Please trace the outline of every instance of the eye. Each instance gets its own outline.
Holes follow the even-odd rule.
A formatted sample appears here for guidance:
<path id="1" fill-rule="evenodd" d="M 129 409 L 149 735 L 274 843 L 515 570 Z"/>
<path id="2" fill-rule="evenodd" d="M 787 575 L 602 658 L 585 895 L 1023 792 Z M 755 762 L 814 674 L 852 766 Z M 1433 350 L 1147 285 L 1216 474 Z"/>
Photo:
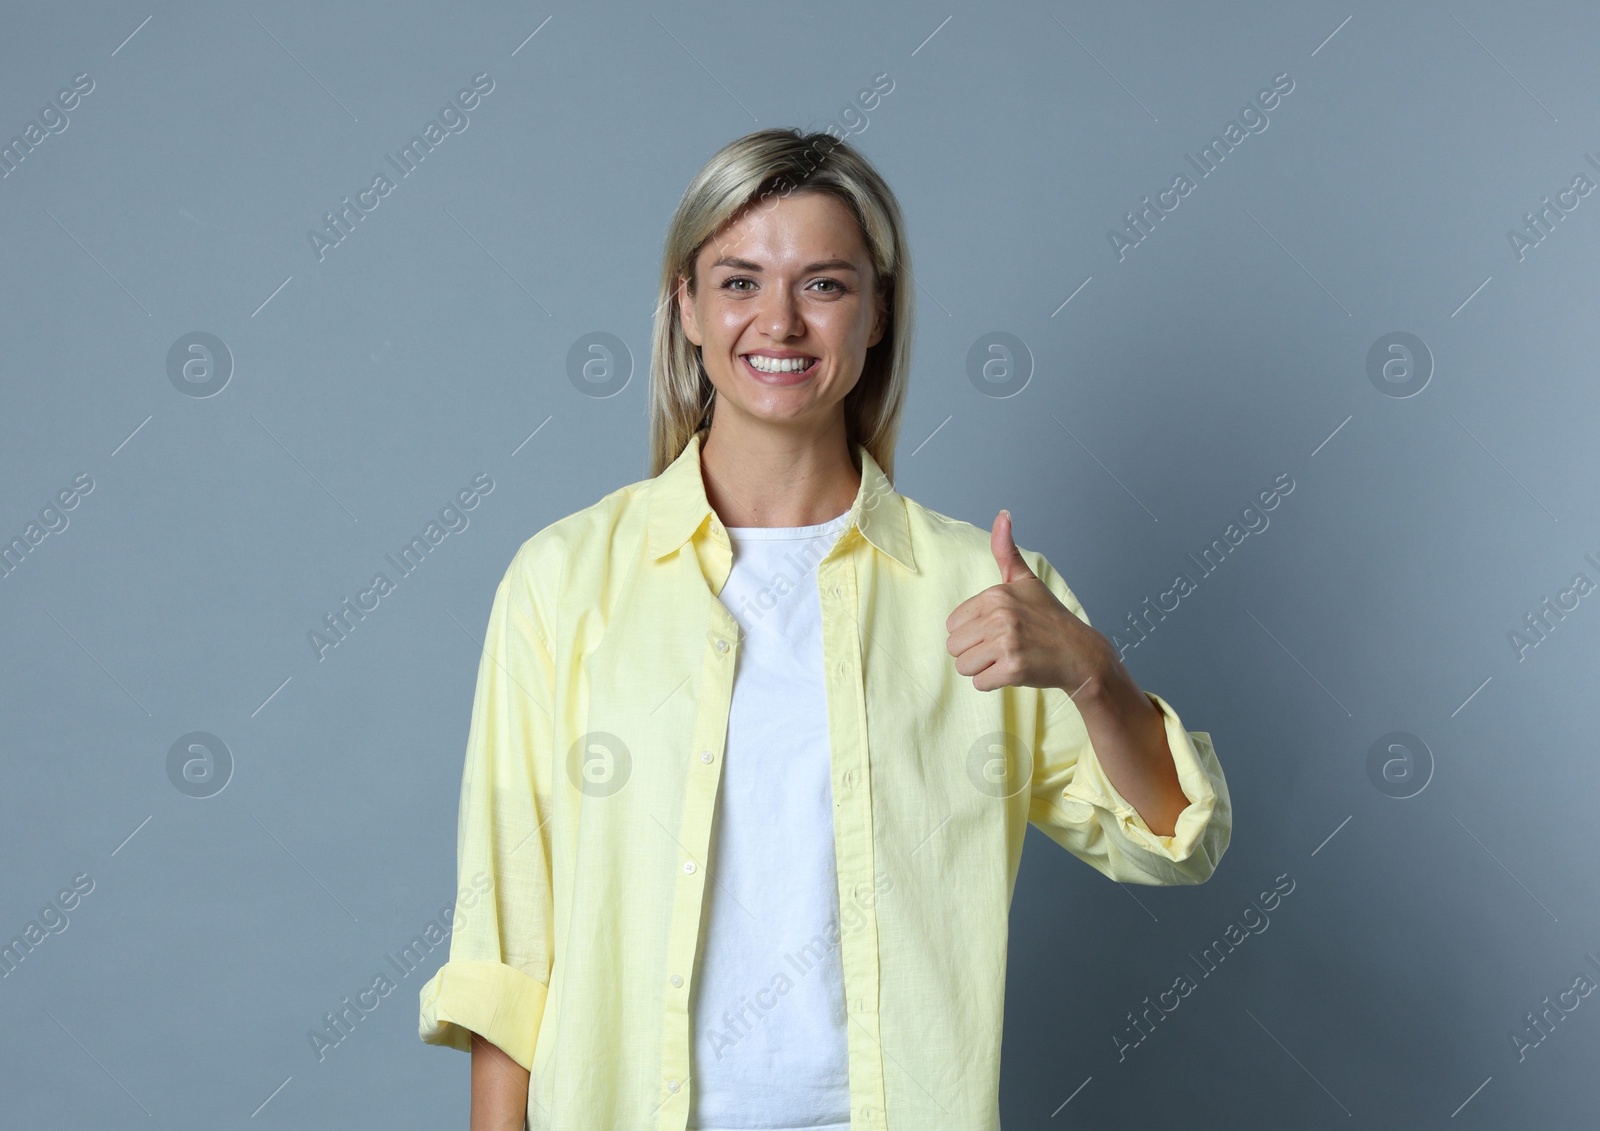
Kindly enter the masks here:
<path id="1" fill-rule="evenodd" d="M 753 285 L 754 281 L 748 277 L 742 276 L 732 276 L 722 282 L 721 289 L 739 289 L 733 288 L 733 284 L 738 283 L 750 283 Z"/>
<path id="2" fill-rule="evenodd" d="M 823 293 L 843 293 L 844 289 L 843 285 L 838 280 L 832 279 L 818 279 L 816 283 L 822 283 L 831 285 L 834 289 Z"/>

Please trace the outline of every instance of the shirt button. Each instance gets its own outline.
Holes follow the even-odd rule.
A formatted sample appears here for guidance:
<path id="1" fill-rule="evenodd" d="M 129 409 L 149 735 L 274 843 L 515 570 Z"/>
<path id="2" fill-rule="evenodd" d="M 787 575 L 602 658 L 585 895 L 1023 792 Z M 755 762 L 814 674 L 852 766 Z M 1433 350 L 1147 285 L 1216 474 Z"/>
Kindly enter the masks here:
<path id="1" fill-rule="evenodd" d="M 715 642 L 715 646 L 719 653 L 723 653 L 727 652 L 729 646 L 726 640 L 719 638 Z"/>
<path id="2" fill-rule="evenodd" d="M 667 1083 L 668 1092 L 676 1093 L 680 1087 L 680 1082 L 676 1079 L 670 1079 Z"/>
<path id="3" fill-rule="evenodd" d="M 700 752 L 700 762 L 709 764 L 713 761 L 714 755 L 710 750 Z"/>
<path id="4" fill-rule="evenodd" d="M 692 860 L 684 861 L 683 868 L 683 872 L 690 874 L 694 873 L 696 869 L 696 863 Z"/>
<path id="5" fill-rule="evenodd" d="M 669 980 L 674 987 L 681 987 L 683 983 L 683 980 L 681 976 L 677 974 L 672 974 Z"/>

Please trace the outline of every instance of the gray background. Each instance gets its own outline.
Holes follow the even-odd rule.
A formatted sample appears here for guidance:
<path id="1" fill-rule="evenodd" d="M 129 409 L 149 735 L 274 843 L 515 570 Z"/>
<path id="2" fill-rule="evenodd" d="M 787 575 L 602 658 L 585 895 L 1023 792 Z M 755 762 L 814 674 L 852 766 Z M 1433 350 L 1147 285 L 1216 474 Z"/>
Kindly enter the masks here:
<path id="1" fill-rule="evenodd" d="M 95 89 L 1 184 L 0 536 L 17 537 L 81 473 L 95 486 L 0 584 L 5 661 L 0 941 L 15 936 L 80 873 L 95 887 L 0 985 L 0 1081 L 7 1124 L 94 1127 L 465 1126 L 469 1058 L 418 1042 L 416 993 L 442 951 L 319 1061 L 306 1037 L 453 900 L 457 793 L 480 636 L 495 585 L 522 539 L 646 472 L 646 372 L 660 240 L 685 183 L 718 146 L 764 125 L 847 129 L 900 195 L 914 248 L 919 320 L 897 486 L 926 505 L 985 527 L 1010 506 L 1019 543 L 1052 559 L 1105 632 L 1159 593 L 1281 473 L 1296 487 L 1126 658 L 1136 678 L 1213 737 L 1236 807 L 1232 847 L 1210 883 L 1187 889 L 1119 888 L 1031 831 L 1013 911 L 1002 1107 L 1006 1127 L 1578 1127 L 1599 1107 L 1600 997 L 1587 997 L 1522 1059 L 1511 1036 L 1597 959 L 1594 686 L 1600 595 L 1588 596 L 1520 659 L 1507 634 L 1600 559 L 1593 462 L 1599 195 L 1584 199 L 1520 260 L 1507 236 L 1600 152 L 1592 4 L 1461 4 L 815 5 L 208 5 L 8 4 L 0 46 L 0 140 L 14 135 L 80 73 Z M 319 262 L 305 235 L 480 72 L 496 83 L 469 121 Z M 318 660 L 306 635 L 483 471 L 496 487 L 347 640 Z M 1106 234 L 1283 72 L 1293 93 L 1124 260 Z M 233 358 L 227 386 L 206 398 L 168 378 L 168 350 L 194 330 L 220 337 Z M 202 800 L 174 787 L 168 749 L 195 730 L 227 743 L 226 789 Z M 1191 960 L 1283 875 L 1295 889 L 1211 976 Z M 1394 330 L 1419 336 L 1432 359 L 1394 355 L 1430 380 L 1416 395 L 1367 367 L 1369 348 Z M 1025 345 L 1016 394 L 968 372 L 969 351 L 997 331 Z M 1122 1061 L 1113 1038 L 1185 970 L 1198 987 Z M 568 352 L 593 332 L 619 337 L 614 391 L 570 379 Z M 1396 730 L 1413 735 L 1386 778 L 1368 771 L 1372 744 Z M 895 88 L 862 118 L 846 108 L 882 73 Z"/>

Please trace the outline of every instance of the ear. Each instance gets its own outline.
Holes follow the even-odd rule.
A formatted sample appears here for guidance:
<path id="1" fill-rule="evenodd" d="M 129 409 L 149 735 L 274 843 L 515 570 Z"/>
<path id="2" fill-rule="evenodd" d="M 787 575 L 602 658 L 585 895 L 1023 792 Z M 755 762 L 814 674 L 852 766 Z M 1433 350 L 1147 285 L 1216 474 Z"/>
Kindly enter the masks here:
<path id="1" fill-rule="evenodd" d="M 882 289 L 875 294 L 875 319 L 873 329 L 867 344 L 869 348 L 878 344 L 882 339 L 887 329 L 889 318 L 889 309 L 888 296 Z"/>
<path id="2" fill-rule="evenodd" d="M 684 334 L 691 343 L 697 346 L 702 345 L 698 327 L 693 314 L 693 296 L 689 293 L 687 277 L 680 275 L 677 280 L 676 293 L 680 324 Z"/>

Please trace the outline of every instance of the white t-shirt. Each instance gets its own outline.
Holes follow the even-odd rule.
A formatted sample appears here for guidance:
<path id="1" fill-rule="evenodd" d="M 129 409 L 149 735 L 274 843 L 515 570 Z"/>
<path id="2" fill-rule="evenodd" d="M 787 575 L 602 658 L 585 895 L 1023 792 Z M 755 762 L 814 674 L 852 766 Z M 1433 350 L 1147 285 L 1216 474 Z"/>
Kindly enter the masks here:
<path id="1" fill-rule="evenodd" d="M 802 527 L 728 529 L 733 549 L 733 567 L 719 597 L 742 626 L 724 760 L 716 805 L 697 967 L 691 990 L 691 1108 L 687 1127 L 703 1131 L 850 1131 L 845 997 L 839 954 L 839 907 L 833 835 L 829 726 L 823 676 L 821 613 L 815 566 L 831 550 L 848 519 L 848 511 L 825 523 Z"/>

